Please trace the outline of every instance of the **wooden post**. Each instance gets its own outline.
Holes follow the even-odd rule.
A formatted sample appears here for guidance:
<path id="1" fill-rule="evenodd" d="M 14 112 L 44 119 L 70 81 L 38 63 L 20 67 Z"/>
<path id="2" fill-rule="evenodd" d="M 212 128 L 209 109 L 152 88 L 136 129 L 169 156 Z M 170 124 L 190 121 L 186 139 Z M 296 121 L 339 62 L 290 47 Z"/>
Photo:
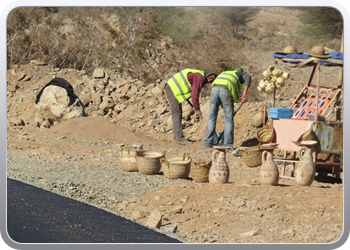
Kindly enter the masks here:
<path id="1" fill-rule="evenodd" d="M 317 61 L 317 80 L 316 97 L 316 102 L 315 117 L 315 121 L 317 124 L 318 120 L 318 109 L 319 97 L 320 81 L 320 61 Z"/>
<path id="2" fill-rule="evenodd" d="M 339 68 L 338 84 L 337 87 L 339 88 L 343 88 L 343 68 L 341 65 Z M 336 120 L 338 123 L 341 119 L 341 109 L 338 105 L 336 108 Z M 342 35 L 342 40 L 341 45 L 340 52 L 343 53 L 343 33 Z M 337 95 L 337 99 L 336 104 L 338 104 L 339 103 L 340 93 Z"/>

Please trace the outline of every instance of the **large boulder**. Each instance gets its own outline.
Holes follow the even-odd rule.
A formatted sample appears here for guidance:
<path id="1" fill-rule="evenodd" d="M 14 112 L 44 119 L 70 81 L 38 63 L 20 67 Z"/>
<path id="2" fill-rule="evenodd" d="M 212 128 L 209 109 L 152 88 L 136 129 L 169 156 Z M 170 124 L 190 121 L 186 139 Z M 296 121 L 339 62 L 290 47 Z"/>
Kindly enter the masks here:
<path id="1" fill-rule="evenodd" d="M 59 85 L 57 81 L 52 84 L 47 84 L 40 92 L 37 98 L 35 107 L 36 109 L 35 122 L 41 127 L 49 127 L 58 123 L 62 121 L 77 117 L 87 116 L 86 115 L 84 106 L 78 97 L 74 95 L 71 89 L 65 85 Z"/>

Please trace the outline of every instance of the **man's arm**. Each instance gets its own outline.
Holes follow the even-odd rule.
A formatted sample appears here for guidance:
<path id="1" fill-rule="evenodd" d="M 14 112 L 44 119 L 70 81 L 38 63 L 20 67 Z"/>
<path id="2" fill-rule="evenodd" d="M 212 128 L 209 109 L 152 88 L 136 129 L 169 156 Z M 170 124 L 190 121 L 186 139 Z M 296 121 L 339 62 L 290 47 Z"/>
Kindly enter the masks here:
<path id="1" fill-rule="evenodd" d="M 241 102 L 244 103 L 248 100 L 247 91 L 248 93 L 248 88 L 250 87 L 251 81 L 251 76 L 249 74 L 245 73 L 244 73 L 242 77 L 242 78 L 244 82 L 244 87 L 241 99 Z"/>
<path id="2" fill-rule="evenodd" d="M 189 73 L 188 75 L 188 79 L 190 82 L 192 86 L 192 94 L 191 92 L 193 108 L 195 109 L 197 117 L 202 118 L 203 116 L 201 110 L 200 111 L 199 96 L 200 92 L 204 84 L 204 79 L 202 75 L 198 73 Z"/>

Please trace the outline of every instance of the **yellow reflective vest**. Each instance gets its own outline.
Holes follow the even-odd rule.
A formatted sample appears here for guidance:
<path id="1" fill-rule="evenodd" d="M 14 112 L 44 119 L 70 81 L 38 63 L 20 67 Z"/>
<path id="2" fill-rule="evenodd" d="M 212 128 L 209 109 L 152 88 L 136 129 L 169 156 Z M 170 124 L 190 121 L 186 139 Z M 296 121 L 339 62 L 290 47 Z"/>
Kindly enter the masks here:
<path id="1" fill-rule="evenodd" d="M 190 82 L 188 81 L 187 76 L 188 73 L 200 73 L 203 77 L 204 78 L 205 76 L 204 71 L 202 71 L 194 69 L 185 69 L 177 73 L 171 78 L 167 81 L 167 83 L 171 89 L 174 94 L 176 98 L 180 104 L 190 97 L 191 97 L 192 86 Z"/>
<path id="2" fill-rule="evenodd" d="M 217 85 L 223 85 L 227 86 L 231 93 L 234 99 L 234 102 L 237 102 L 240 96 L 241 90 L 243 85 L 244 84 L 240 82 L 239 78 L 236 73 L 238 71 L 225 71 L 221 73 L 220 73 L 217 78 L 213 81 L 212 86 Z"/>

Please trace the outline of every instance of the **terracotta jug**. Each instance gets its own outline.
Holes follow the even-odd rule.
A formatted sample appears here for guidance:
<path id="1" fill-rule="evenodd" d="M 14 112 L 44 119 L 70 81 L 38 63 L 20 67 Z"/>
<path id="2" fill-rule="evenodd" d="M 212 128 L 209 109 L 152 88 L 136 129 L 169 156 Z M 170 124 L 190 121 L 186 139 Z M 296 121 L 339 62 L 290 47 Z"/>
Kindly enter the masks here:
<path id="1" fill-rule="evenodd" d="M 260 180 L 261 184 L 266 185 L 272 185 L 274 186 L 278 184 L 279 178 L 279 172 L 277 166 L 274 161 L 272 153 L 268 151 L 263 151 L 262 156 L 262 163 L 260 173 Z"/>
<path id="2" fill-rule="evenodd" d="M 227 183 L 229 179 L 229 175 L 230 173 L 228 165 L 226 161 L 226 155 L 225 151 L 215 150 L 214 150 L 212 154 L 212 165 L 209 171 L 209 183 Z"/>
<path id="3" fill-rule="evenodd" d="M 295 179 L 298 185 L 303 186 L 309 186 L 313 183 L 315 176 L 316 172 L 316 168 L 314 163 L 313 160 L 311 150 L 309 147 L 302 147 L 299 152 L 300 156 L 300 160 L 297 166 L 295 173 Z"/>

